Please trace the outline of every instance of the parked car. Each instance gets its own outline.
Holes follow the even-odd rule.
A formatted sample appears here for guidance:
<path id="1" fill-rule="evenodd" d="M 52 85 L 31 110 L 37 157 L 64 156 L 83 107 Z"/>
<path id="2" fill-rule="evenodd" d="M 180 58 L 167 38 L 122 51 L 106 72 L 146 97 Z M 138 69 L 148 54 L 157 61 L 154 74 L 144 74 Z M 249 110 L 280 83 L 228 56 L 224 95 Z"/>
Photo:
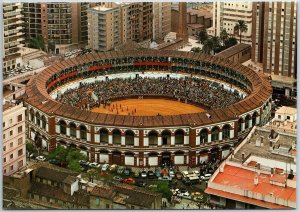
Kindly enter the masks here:
<path id="1" fill-rule="evenodd" d="M 176 177 L 175 176 L 175 174 L 173 170 L 170 170 L 169 172 L 169 176 L 172 178 Z"/>
<path id="2" fill-rule="evenodd" d="M 134 172 L 134 177 L 138 178 L 140 175 L 140 173 L 138 172 Z"/>
<path id="3" fill-rule="evenodd" d="M 155 174 L 157 178 L 160 177 L 161 177 L 161 171 L 158 169 L 156 169 L 155 172 Z"/>
<path id="4" fill-rule="evenodd" d="M 131 169 L 132 168 L 127 167 L 124 169 L 124 173 L 126 176 L 130 176 L 131 172 L 132 172 Z"/>
<path id="5" fill-rule="evenodd" d="M 103 164 L 101 170 L 102 171 L 108 171 L 109 169 L 109 164 Z"/>
<path id="6" fill-rule="evenodd" d="M 181 172 L 176 172 L 175 177 L 176 175 L 176 179 L 181 180 L 182 180 L 183 176 Z"/>
<path id="7" fill-rule="evenodd" d="M 200 177 L 200 172 L 196 170 L 194 170 L 193 173 L 199 177 Z"/>
<path id="8" fill-rule="evenodd" d="M 79 160 L 80 165 L 88 166 L 89 164 L 90 163 L 84 160 Z"/>
<path id="9" fill-rule="evenodd" d="M 117 170 L 118 175 L 119 174 L 122 174 L 124 172 L 125 168 L 126 167 L 120 166 L 119 166 Z"/>
<path id="10" fill-rule="evenodd" d="M 121 182 L 123 180 L 122 177 L 118 176 L 114 176 L 113 179 L 115 181 Z"/>
<path id="11" fill-rule="evenodd" d="M 55 159 L 51 159 L 48 161 L 50 164 L 59 165 L 61 164 L 61 160 L 60 162 L 59 160 L 54 158 Z"/>
<path id="12" fill-rule="evenodd" d="M 36 160 L 41 161 L 45 161 L 47 159 L 43 156 L 38 156 L 37 155 Z"/>
<path id="13" fill-rule="evenodd" d="M 172 181 L 172 178 L 170 176 L 166 175 L 163 176 L 158 178 L 158 180 L 168 181 Z"/>
<path id="14" fill-rule="evenodd" d="M 101 164 L 95 163 L 97 162 L 91 162 L 93 163 L 89 163 L 89 167 L 94 168 L 101 168 Z"/>
<path id="15" fill-rule="evenodd" d="M 146 171 L 142 171 L 140 174 L 141 177 L 143 178 L 147 178 L 147 172 Z"/>
<path id="16" fill-rule="evenodd" d="M 151 179 L 153 179 L 155 176 L 154 172 L 150 170 L 149 170 L 147 174 L 147 176 Z"/>
<path id="17" fill-rule="evenodd" d="M 147 184 L 143 181 L 138 181 L 134 184 L 137 186 L 141 187 L 145 187 Z"/>
<path id="18" fill-rule="evenodd" d="M 200 177 L 200 179 L 204 181 L 208 181 L 211 177 L 213 175 L 209 174 L 205 174 L 205 175 Z"/>
<path id="19" fill-rule="evenodd" d="M 112 164 L 109 169 L 111 171 L 115 171 L 117 169 L 118 165 L 114 164 Z"/>
<path id="20" fill-rule="evenodd" d="M 135 180 L 132 178 L 126 178 L 122 180 L 123 183 L 130 184 L 135 184 Z"/>

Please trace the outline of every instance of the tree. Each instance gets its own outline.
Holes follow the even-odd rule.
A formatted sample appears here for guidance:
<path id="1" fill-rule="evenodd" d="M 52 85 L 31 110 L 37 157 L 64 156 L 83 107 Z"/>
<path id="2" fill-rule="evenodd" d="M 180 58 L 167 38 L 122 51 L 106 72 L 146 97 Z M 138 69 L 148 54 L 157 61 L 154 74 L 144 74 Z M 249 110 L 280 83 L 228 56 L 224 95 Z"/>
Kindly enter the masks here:
<path id="1" fill-rule="evenodd" d="M 68 162 L 68 168 L 76 172 L 81 172 L 81 167 L 78 161 L 76 160 L 72 160 L 72 162 L 71 160 L 69 164 Z"/>
<path id="2" fill-rule="evenodd" d="M 219 37 L 215 36 L 214 36 L 210 38 L 212 43 L 212 49 L 214 55 L 216 51 L 220 46 L 220 41 Z"/>
<path id="3" fill-rule="evenodd" d="M 228 34 L 226 30 L 227 29 L 223 29 L 220 33 L 220 39 L 222 43 L 223 47 L 225 44 L 225 42 L 228 38 Z"/>
<path id="4" fill-rule="evenodd" d="M 202 52 L 201 48 L 199 47 L 194 47 L 190 50 L 193 52 L 198 53 Z"/>
<path id="5" fill-rule="evenodd" d="M 206 29 L 201 30 L 197 35 L 197 38 L 201 44 L 205 44 L 203 43 L 208 39 L 208 35 Z"/>
<path id="6" fill-rule="evenodd" d="M 36 37 L 32 37 L 30 41 L 30 47 L 33 48 L 43 50 L 44 48 L 44 41 L 42 36 L 40 34 L 39 36 L 35 38 Z"/>
<path id="7" fill-rule="evenodd" d="M 235 29 L 238 30 L 239 30 L 240 40 L 240 44 L 241 42 L 241 37 L 243 32 L 247 32 L 248 28 L 245 21 L 243 20 L 238 20 L 238 22 L 235 26 Z"/>
<path id="8" fill-rule="evenodd" d="M 164 198 L 168 198 L 166 199 L 170 200 L 173 194 L 172 193 L 170 190 L 169 185 L 168 187 L 168 183 L 164 182 L 159 182 L 161 183 L 158 183 L 156 188 L 155 189 L 156 192 L 162 193 L 162 197 Z"/>
<path id="9" fill-rule="evenodd" d="M 211 54 L 212 50 L 213 52 L 214 44 L 212 39 L 208 39 L 204 42 L 203 46 L 202 51 L 207 54 Z"/>
<path id="10" fill-rule="evenodd" d="M 32 143 L 26 143 L 26 149 L 29 153 L 30 154 L 34 152 L 34 147 Z"/>
<path id="11" fill-rule="evenodd" d="M 79 150 L 70 150 L 68 153 L 67 158 L 66 156 L 66 160 L 69 164 L 70 163 L 74 161 L 78 161 L 77 162 L 80 160 L 86 160 L 87 158 L 86 156 L 82 154 Z"/>
<path id="12" fill-rule="evenodd" d="M 59 145 L 58 145 L 56 149 L 53 152 L 49 153 L 48 158 L 49 159 L 56 159 L 60 161 L 61 162 L 63 162 L 68 161 L 66 160 L 68 155 L 69 149 L 65 149 L 63 146 Z"/>
<path id="13" fill-rule="evenodd" d="M 87 171 L 87 174 L 89 178 L 89 182 L 90 181 L 93 183 L 94 178 L 97 176 L 98 172 L 96 169 L 91 169 Z"/>
<path id="14" fill-rule="evenodd" d="M 228 48 L 237 44 L 237 39 L 234 37 L 229 37 L 225 42 L 225 47 Z"/>

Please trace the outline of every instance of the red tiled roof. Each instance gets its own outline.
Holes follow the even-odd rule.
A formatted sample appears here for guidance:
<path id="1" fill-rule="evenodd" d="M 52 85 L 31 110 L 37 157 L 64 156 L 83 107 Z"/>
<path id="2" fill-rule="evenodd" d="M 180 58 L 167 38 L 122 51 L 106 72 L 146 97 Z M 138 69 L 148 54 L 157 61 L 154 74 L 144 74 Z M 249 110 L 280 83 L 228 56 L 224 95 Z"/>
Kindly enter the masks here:
<path id="1" fill-rule="evenodd" d="M 222 191 L 215 189 L 211 188 L 207 188 L 205 191 L 205 193 L 206 193 L 222 197 L 234 200 L 251 204 L 267 208 L 272 209 L 289 209 L 291 208 L 280 205 L 255 199 L 247 197 L 241 196 L 242 195 L 233 194 L 228 192 Z"/>
<path id="2" fill-rule="evenodd" d="M 247 190 L 258 193 L 266 195 L 272 195 L 274 197 L 292 201 L 297 202 L 293 195 L 297 192 L 295 188 L 287 187 L 280 186 L 271 184 L 270 181 L 283 182 L 285 179 L 285 174 L 284 176 L 276 174 L 272 176 L 269 174 L 260 174 L 258 178 L 258 183 L 256 186 L 254 183 L 254 179 L 256 172 L 247 169 L 229 165 L 225 165 L 223 172 L 219 172 L 216 176 L 212 181 L 214 183 L 223 185 L 238 189 Z"/>

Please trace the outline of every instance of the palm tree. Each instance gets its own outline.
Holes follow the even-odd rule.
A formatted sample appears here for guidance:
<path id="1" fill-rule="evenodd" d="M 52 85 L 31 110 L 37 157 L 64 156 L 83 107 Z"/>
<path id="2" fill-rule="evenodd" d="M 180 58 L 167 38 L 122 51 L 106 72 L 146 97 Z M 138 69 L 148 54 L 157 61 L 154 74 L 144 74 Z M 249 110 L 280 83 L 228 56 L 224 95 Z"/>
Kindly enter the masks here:
<path id="1" fill-rule="evenodd" d="M 220 33 L 220 39 L 222 42 L 223 47 L 225 44 L 225 42 L 228 38 L 228 34 L 226 30 L 227 29 L 223 29 Z"/>
<path id="2" fill-rule="evenodd" d="M 238 20 L 238 22 L 235 26 L 235 29 L 238 30 L 239 30 L 240 40 L 240 44 L 241 42 L 241 37 L 243 32 L 247 32 L 248 28 L 245 21 L 243 20 Z"/>
<path id="3" fill-rule="evenodd" d="M 224 44 L 226 49 L 227 48 L 228 48 L 237 44 L 237 39 L 234 37 L 228 37 L 230 38 L 226 39 Z"/>
<path id="4" fill-rule="evenodd" d="M 205 29 L 201 30 L 197 35 L 197 38 L 202 45 L 208 38 L 208 35 L 206 30 Z"/>
<path id="5" fill-rule="evenodd" d="M 212 53 L 214 47 L 214 43 L 212 39 L 208 39 L 204 42 L 203 46 L 202 51 L 207 54 L 211 54 L 211 51 Z"/>
<path id="6" fill-rule="evenodd" d="M 216 51 L 220 46 L 220 38 L 218 36 L 214 36 L 209 39 L 211 40 L 213 45 L 212 46 L 213 53 L 214 55 Z"/>
<path id="7" fill-rule="evenodd" d="M 201 48 L 199 47 L 193 47 L 191 50 L 192 52 L 199 53 L 201 52 Z"/>

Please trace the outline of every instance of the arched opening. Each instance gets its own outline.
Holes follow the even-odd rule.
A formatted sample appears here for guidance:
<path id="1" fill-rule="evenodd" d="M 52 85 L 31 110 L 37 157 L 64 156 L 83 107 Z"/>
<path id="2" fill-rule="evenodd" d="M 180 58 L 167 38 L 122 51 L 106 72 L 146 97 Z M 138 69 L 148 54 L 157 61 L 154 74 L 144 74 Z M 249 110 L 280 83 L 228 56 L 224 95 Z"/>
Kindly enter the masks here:
<path id="1" fill-rule="evenodd" d="M 122 165 L 121 162 L 121 152 L 117 151 L 113 151 L 115 152 L 112 152 L 112 164 Z"/>
<path id="2" fill-rule="evenodd" d="M 208 130 L 206 129 L 202 129 L 200 132 L 200 144 L 207 143 L 208 141 Z"/>
<path id="3" fill-rule="evenodd" d="M 181 129 L 180 129 L 176 131 L 175 134 L 175 144 L 184 144 L 184 131 Z"/>
<path id="4" fill-rule="evenodd" d="M 223 140 L 229 139 L 230 137 L 230 126 L 231 125 L 227 124 L 223 126 L 222 131 Z"/>
<path id="5" fill-rule="evenodd" d="M 242 123 L 244 122 L 243 118 L 240 118 L 238 121 L 238 132 L 241 132 L 242 130 Z"/>
<path id="6" fill-rule="evenodd" d="M 213 129 L 212 127 L 211 134 L 211 141 L 218 141 L 219 139 L 219 128 L 218 127 L 214 127 Z"/>
<path id="7" fill-rule="evenodd" d="M 170 166 L 171 164 L 171 153 L 169 152 L 164 152 L 160 155 L 162 155 L 161 158 L 161 165 L 164 166 Z"/>
<path id="8" fill-rule="evenodd" d="M 257 120 L 258 114 L 259 113 L 255 112 L 254 113 L 252 116 L 252 126 L 254 126 L 258 124 L 256 120 Z"/>
<path id="9" fill-rule="evenodd" d="M 33 123 L 35 123 L 35 114 L 33 109 L 30 109 L 30 121 Z"/>
<path id="10" fill-rule="evenodd" d="M 155 131 L 153 130 L 149 132 L 148 135 L 149 142 L 149 146 L 157 146 L 158 144 L 158 133 Z"/>
<path id="11" fill-rule="evenodd" d="M 43 115 L 41 119 L 42 125 L 42 129 L 46 130 L 46 119 L 44 115 Z"/>
<path id="12" fill-rule="evenodd" d="M 245 129 L 248 129 L 250 127 L 249 122 L 251 120 L 251 116 L 249 115 L 247 115 L 245 119 Z"/>
<path id="13" fill-rule="evenodd" d="M 80 128 L 80 139 L 85 140 L 87 139 L 87 128 L 85 126 L 81 125 Z"/>
<path id="14" fill-rule="evenodd" d="M 125 145 L 129 145 L 133 146 L 134 144 L 134 132 L 130 130 L 127 130 L 125 133 Z"/>
<path id="15" fill-rule="evenodd" d="M 162 145 L 170 145 L 171 143 L 171 132 L 167 130 L 165 130 L 161 133 L 162 137 Z"/>
<path id="16" fill-rule="evenodd" d="M 103 143 L 108 143 L 109 133 L 107 129 L 103 128 L 102 129 L 101 128 L 99 132 L 100 136 L 100 142 Z"/>
<path id="17" fill-rule="evenodd" d="M 114 144 L 121 144 L 121 134 L 120 130 L 116 129 L 115 128 L 112 132 L 113 145 Z"/>
<path id="18" fill-rule="evenodd" d="M 37 112 L 36 115 L 36 125 L 39 126 L 40 126 L 41 120 L 40 114 Z"/>
<path id="19" fill-rule="evenodd" d="M 65 121 L 61 120 L 60 121 L 59 123 L 60 127 L 60 133 L 66 135 L 66 127 L 67 125 Z"/>
<path id="20" fill-rule="evenodd" d="M 210 156 L 210 160 L 214 162 L 219 159 L 220 152 L 220 148 L 219 147 L 215 147 L 211 149 L 210 152 L 211 152 Z"/>
<path id="21" fill-rule="evenodd" d="M 70 123 L 69 125 L 70 131 L 70 135 L 71 137 L 75 137 L 76 139 L 76 125 L 74 123 Z"/>

